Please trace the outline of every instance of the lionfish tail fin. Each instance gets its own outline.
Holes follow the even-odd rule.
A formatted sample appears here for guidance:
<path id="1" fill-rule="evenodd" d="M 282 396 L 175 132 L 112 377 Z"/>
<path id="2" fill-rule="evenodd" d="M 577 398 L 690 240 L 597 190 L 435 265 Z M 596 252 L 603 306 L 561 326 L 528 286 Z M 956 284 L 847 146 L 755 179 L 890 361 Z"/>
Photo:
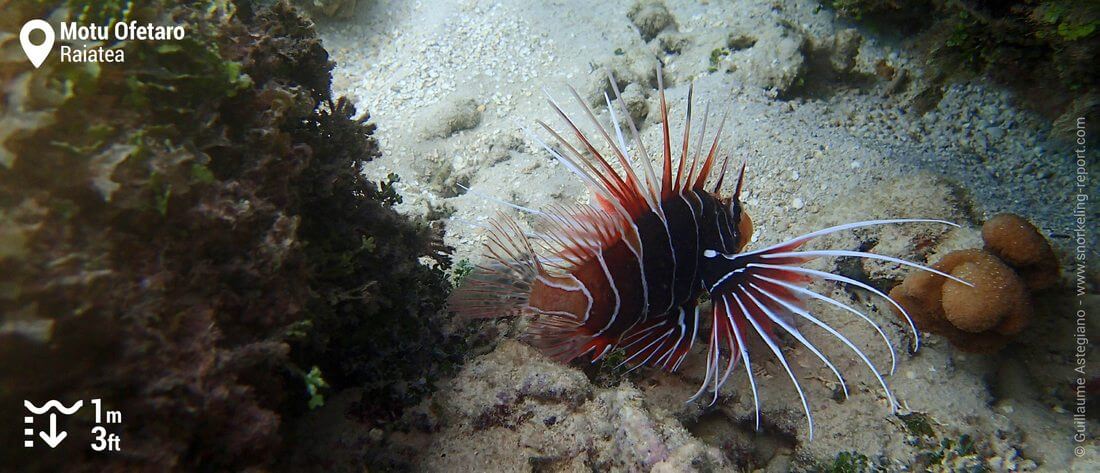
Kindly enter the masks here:
<path id="1" fill-rule="evenodd" d="M 450 309 L 463 318 L 488 318 L 518 315 L 526 308 L 532 285 L 541 269 L 537 255 L 524 232 L 511 216 L 501 213 L 487 224 L 488 234 L 484 247 L 484 254 L 488 260 L 478 264 L 464 279 L 448 299 Z"/>

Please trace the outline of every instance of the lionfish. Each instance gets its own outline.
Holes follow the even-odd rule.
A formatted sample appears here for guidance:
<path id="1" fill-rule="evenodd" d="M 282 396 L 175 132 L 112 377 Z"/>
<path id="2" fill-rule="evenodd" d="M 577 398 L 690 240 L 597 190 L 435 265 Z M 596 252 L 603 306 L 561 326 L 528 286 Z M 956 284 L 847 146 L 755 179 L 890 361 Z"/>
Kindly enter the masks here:
<path id="1" fill-rule="evenodd" d="M 896 367 L 896 352 L 880 326 L 861 311 L 809 287 L 814 280 L 832 281 L 866 290 L 891 304 L 909 322 L 914 351 L 920 346 L 919 332 L 904 308 L 875 287 L 842 275 L 800 266 L 819 257 L 848 257 L 876 259 L 923 270 L 967 284 L 955 277 L 917 263 L 879 254 L 849 250 L 797 250 L 815 237 L 864 227 L 918 222 L 957 225 L 936 219 L 897 219 L 861 221 L 822 229 L 761 249 L 744 251 L 754 227 L 740 200 L 746 167 L 742 164 L 732 196 L 720 196 L 729 158 L 727 154 L 712 186 L 706 185 L 716 163 L 725 116 L 707 147 L 708 104 L 694 150 L 690 150 L 693 84 L 688 91 L 685 123 L 676 166 L 661 69 L 657 73 L 662 125 L 662 171 L 658 177 L 613 76 L 608 72 L 610 87 L 633 139 L 645 180 L 638 176 L 611 98 L 603 94 L 614 130 L 614 139 L 573 87 L 568 88 L 622 169 L 618 170 L 547 92 L 547 101 L 579 143 L 577 147 L 544 121 L 535 122 L 560 144 L 560 152 L 526 129 L 528 136 L 585 183 L 592 197 L 590 204 L 557 204 L 543 211 L 499 201 L 533 216 L 532 231 L 526 231 L 511 217 L 503 212 L 486 225 L 485 262 L 479 263 L 450 298 L 451 309 L 461 317 L 488 318 L 525 314 L 533 316 L 524 337 L 548 357 L 563 363 L 587 356 L 595 363 L 617 349 L 631 370 L 646 366 L 676 372 L 701 336 L 701 295 L 710 296 L 706 373 L 701 388 L 687 402 L 692 402 L 711 388 L 714 403 L 722 386 L 741 361 L 753 395 L 757 429 L 760 425 L 759 398 L 748 343 L 751 336 L 759 337 L 782 366 L 798 394 L 813 438 L 813 419 L 805 393 L 780 346 L 777 327 L 809 350 L 834 374 L 847 398 L 849 388 L 839 370 L 794 324 L 799 318 L 835 337 L 867 366 L 884 392 L 893 413 L 899 405 L 879 369 L 855 343 L 807 309 L 805 301 L 814 298 L 870 323 L 890 352 L 890 374 Z"/>

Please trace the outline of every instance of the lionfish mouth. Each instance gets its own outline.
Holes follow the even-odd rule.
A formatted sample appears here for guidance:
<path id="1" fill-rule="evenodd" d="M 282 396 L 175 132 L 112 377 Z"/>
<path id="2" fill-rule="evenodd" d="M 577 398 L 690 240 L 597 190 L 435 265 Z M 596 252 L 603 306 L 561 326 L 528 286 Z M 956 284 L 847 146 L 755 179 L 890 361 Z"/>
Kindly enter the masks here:
<path id="1" fill-rule="evenodd" d="M 806 302 L 814 299 L 868 323 L 881 338 L 890 355 L 890 375 L 896 370 L 897 355 L 883 328 L 866 313 L 810 288 L 812 282 L 832 282 L 868 292 L 892 305 L 909 324 L 914 352 L 919 348 L 920 334 L 906 310 L 882 291 L 849 277 L 801 266 L 818 258 L 846 257 L 879 260 L 928 272 L 971 286 L 958 278 L 918 263 L 880 254 L 842 249 L 800 249 L 805 243 L 827 234 L 882 225 L 929 223 L 958 227 L 950 222 L 933 219 L 885 219 L 854 222 L 811 232 L 759 250 L 743 251 L 753 228 L 738 199 L 745 178 L 743 165 L 732 197 L 719 197 L 728 159 L 727 154 L 711 190 L 705 189 L 718 152 L 724 118 L 703 157 L 709 105 L 694 154 L 689 152 L 693 86 L 689 87 L 684 130 L 678 165 L 674 166 L 662 72 L 658 66 L 657 75 L 661 110 L 663 171 L 659 178 L 613 77 L 607 74 L 616 101 L 604 94 L 615 138 L 571 86 L 571 93 L 616 158 L 621 171 L 612 166 L 592 141 L 547 93 L 549 104 L 581 145 L 575 146 L 543 121 L 537 123 L 561 145 L 557 151 L 525 127 L 527 134 L 586 184 L 594 198 L 590 205 L 557 205 L 547 210 L 536 210 L 490 198 L 533 217 L 534 229 L 528 232 L 504 212 L 487 225 L 486 262 L 479 264 L 450 298 L 451 308 L 461 316 L 480 318 L 525 314 L 534 315 L 525 337 L 548 356 L 565 363 L 587 355 L 594 362 L 617 350 L 631 370 L 646 366 L 676 372 L 699 339 L 702 317 L 698 299 L 705 292 L 711 301 L 705 375 L 700 389 L 686 402 L 694 402 L 710 389 L 714 405 L 723 386 L 742 361 L 753 398 L 756 426 L 760 428 L 760 398 L 748 346 L 752 334 L 761 339 L 785 371 L 798 394 L 813 439 L 813 417 L 807 397 L 776 336 L 776 326 L 819 359 L 836 378 L 846 398 L 850 391 L 838 367 L 795 326 L 799 320 L 817 327 L 839 341 L 869 369 L 884 393 L 893 414 L 899 406 L 881 371 L 855 342 L 811 312 Z M 626 121 L 639 159 L 633 158 L 616 111 L 616 104 Z M 634 161 L 640 161 L 644 180 L 634 170 Z"/>

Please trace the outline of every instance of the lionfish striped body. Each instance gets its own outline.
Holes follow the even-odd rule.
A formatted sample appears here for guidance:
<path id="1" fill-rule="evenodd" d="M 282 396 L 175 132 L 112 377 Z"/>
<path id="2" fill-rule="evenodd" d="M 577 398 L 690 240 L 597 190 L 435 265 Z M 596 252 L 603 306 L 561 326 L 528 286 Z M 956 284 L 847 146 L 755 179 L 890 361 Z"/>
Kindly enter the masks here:
<path id="1" fill-rule="evenodd" d="M 570 89 L 619 164 L 620 172 L 551 98 L 550 103 L 580 144 L 576 147 L 544 122 L 538 124 L 555 138 L 563 152 L 556 151 L 533 134 L 529 135 L 588 185 L 594 201 L 591 205 L 557 205 L 544 211 L 504 203 L 533 215 L 533 231 L 525 231 L 505 213 L 491 221 L 485 251 L 488 261 L 479 265 L 451 297 L 452 310 L 464 317 L 496 317 L 525 313 L 533 315 L 526 338 L 548 356 L 565 363 L 586 356 L 595 362 L 614 350 L 621 350 L 625 364 L 677 371 L 698 338 L 707 339 L 707 372 L 702 386 L 692 400 L 711 388 L 715 396 L 738 363 L 743 363 L 751 385 L 759 426 L 759 403 L 747 345 L 752 337 L 761 338 L 795 384 L 812 431 L 812 417 L 802 388 L 781 350 L 776 332 L 782 330 L 804 345 L 834 373 L 847 395 L 847 386 L 837 368 L 794 325 L 799 318 L 835 336 L 869 367 L 885 393 L 892 410 L 897 405 L 880 371 L 853 342 L 806 310 L 805 299 L 816 299 L 842 309 L 870 323 L 890 348 L 892 373 L 895 354 L 883 330 L 861 311 L 808 288 L 814 280 L 831 280 L 868 290 L 904 310 L 876 288 L 843 276 L 799 266 L 818 257 L 849 256 L 885 260 L 956 278 L 918 264 L 878 254 L 841 250 L 795 250 L 817 236 L 853 228 L 894 223 L 923 222 L 950 223 L 934 220 L 873 220 L 832 227 L 756 251 L 743 252 L 753 227 L 739 200 L 746 166 L 742 166 L 732 197 L 718 195 L 727 169 L 725 160 L 710 191 L 705 187 L 716 162 L 722 125 L 703 153 L 707 113 L 694 152 L 689 145 L 692 92 L 690 88 L 682 144 L 673 152 L 663 84 L 658 70 L 663 139 L 662 147 L 663 169 L 659 178 L 629 113 L 624 115 L 644 172 L 644 180 L 636 174 L 612 100 L 605 96 L 615 135 L 614 139 L 575 91 Z M 700 295 L 710 295 L 709 321 L 701 316 Z M 614 78 L 608 77 L 620 110 L 626 111 Z M 915 348 L 919 340 L 912 321 Z M 725 351 L 725 369 L 719 364 Z"/>

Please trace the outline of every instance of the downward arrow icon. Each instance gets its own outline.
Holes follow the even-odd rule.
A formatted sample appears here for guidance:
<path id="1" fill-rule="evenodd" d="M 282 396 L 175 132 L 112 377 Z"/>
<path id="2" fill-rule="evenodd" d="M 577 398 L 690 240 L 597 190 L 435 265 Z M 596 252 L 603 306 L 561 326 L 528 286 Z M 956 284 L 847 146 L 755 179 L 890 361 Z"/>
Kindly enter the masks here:
<path id="1" fill-rule="evenodd" d="M 58 445 L 67 437 L 67 433 L 63 431 L 59 432 L 57 430 L 57 415 L 50 413 L 50 430 L 48 435 L 46 431 L 39 432 L 39 436 L 48 444 L 50 448 L 54 448 Z"/>

